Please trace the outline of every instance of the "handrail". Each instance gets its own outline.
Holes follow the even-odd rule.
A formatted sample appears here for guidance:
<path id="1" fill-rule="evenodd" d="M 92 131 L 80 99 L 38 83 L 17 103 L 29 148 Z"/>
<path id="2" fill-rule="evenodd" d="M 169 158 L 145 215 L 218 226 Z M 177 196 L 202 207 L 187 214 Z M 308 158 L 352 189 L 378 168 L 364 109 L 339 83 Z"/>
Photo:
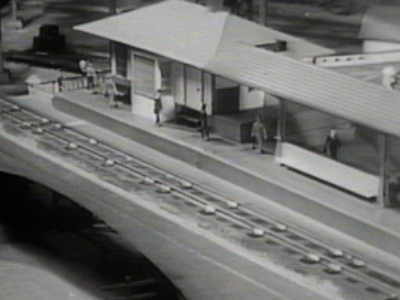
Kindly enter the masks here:
<path id="1" fill-rule="evenodd" d="M 73 76 L 69 76 L 67 77 L 61 76 L 55 79 L 50 80 L 41 82 L 36 85 L 34 84 L 32 85 L 39 87 L 43 87 L 42 89 L 46 90 L 46 86 L 51 86 L 51 93 L 54 94 L 54 93 L 69 90 L 76 90 L 83 89 L 87 88 L 87 77 L 84 75 L 75 75 Z M 106 77 L 109 73 L 110 72 L 107 70 L 96 72 L 96 76 L 94 78 L 94 88 L 103 86 Z"/>
<path id="2" fill-rule="evenodd" d="M 58 78 L 46 81 L 38 82 L 37 84 L 33 83 L 30 85 L 40 87 L 45 87 L 50 85 L 52 88 L 52 94 L 63 91 L 84 89 L 87 88 L 87 76 L 83 75 L 74 75 L 69 77 L 59 76 Z M 105 81 L 105 78 L 111 74 L 109 70 L 96 71 L 96 75 L 94 78 L 94 88 L 102 87 Z M 130 86 L 130 80 L 126 78 L 115 75 L 113 77 L 117 84 L 121 84 L 123 85 Z M 170 78 L 163 78 L 161 86 L 165 94 L 166 93 L 170 92 Z M 138 91 L 135 92 L 140 94 Z M 149 94 L 145 96 L 150 96 Z"/>

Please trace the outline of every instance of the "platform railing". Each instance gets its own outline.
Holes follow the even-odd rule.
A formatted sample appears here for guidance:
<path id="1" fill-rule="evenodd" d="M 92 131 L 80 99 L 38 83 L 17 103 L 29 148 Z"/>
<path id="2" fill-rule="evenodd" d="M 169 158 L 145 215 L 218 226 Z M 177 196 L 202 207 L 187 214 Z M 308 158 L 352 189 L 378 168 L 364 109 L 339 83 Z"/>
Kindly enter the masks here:
<path id="1" fill-rule="evenodd" d="M 76 75 L 70 76 L 65 77 L 60 75 L 58 78 L 47 81 L 34 83 L 28 83 L 29 86 L 43 93 L 53 95 L 56 93 L 64 91 L 79 90 L 88 88 L 88 80 L 86 76 L 82 75 Z M 98 72 L 94 78 L 94 89 L 98 89 L 103 87 L 106 77 L 109 73 L 109 71 L 102 71 Z"/>
<path id="2" fill-rule="evenodd" d="M 82 75 L 77 76 L 65 77 L 60 77 L 55 81 L 55 85 L 54 92 L 59 92 L 69 90 L 75 90 L 84 89 L 88 88 L 88 79 L 87 77 L 83 75 Z M 108 71 L 100 71 L 102 72 L 97 72 L 93 79 L 93 82 L 94 88 L 99 88 L 103 87 L 106 77 L 109 73 Z"/>

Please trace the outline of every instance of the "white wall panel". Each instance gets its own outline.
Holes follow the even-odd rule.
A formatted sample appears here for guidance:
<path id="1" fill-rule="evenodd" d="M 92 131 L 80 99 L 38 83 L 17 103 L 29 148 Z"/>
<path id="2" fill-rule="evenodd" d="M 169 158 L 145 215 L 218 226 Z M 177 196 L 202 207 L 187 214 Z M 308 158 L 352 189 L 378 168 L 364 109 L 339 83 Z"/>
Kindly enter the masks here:
<path id="1" fill-rule="evenodd" d="M 175 103 L 180 104 L 178 105 L 183 105 L 185 104 L 184 93 L 184 68 L 183 64 L 179 63 L 172 63 L 171 70 L 171 93 L 174 99 Z"/>
<path id="2" fill-rule="evenodd" d="M 209 72 L 204 72 L 204 101 L 206 105 L 206 110 L 208 115 L 211 115 L 212 113 L 212 102 L 213 98 L 212 83 L 212 74 L 208 73 Z"/>
<path id="3" fill-rule="evenodd" d="M 196 110 L 200 111 L 202 103 L 202 71 L 198 69 L 189 66 L 185 66 L 186 70 L 185 72 L 186 76 L 186 107 Z"/>

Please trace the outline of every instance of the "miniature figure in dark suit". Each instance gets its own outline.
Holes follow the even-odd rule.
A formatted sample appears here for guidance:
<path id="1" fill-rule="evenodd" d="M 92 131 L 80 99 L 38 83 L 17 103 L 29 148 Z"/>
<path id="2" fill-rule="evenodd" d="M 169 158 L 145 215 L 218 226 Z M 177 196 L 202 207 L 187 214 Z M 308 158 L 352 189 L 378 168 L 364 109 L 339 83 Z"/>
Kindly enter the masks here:
<path id="1" fill-rule="evenodd" d="M 335 130 L 332 129 L 326 139 L 323 151 L 325 153 L 333 159 L 337 160 L 338 151 L 339 149 L 342 145 L 340 140 L 337 135 Z"/>
<path id="2" fill-rule="evenodd" d="M 203 102 L 200 114 L 200 119 L 201 133 L 201 137 L 206 140 L 209 140 L 209 135 L 208 118 L 206 108 L 206 104 L 204 103 Z"/>
<path id="3" fill-rule="evenodd" d="M 157 90 L 157 93 L 154 99 L 154 109 L 153 111 L 155 115 L 155 121 L 157 126 L 158 126 L 162 125 L 159 123 L 161 122 L 160 115 L 162 108 L 161 94 L 161 90 Z"/>

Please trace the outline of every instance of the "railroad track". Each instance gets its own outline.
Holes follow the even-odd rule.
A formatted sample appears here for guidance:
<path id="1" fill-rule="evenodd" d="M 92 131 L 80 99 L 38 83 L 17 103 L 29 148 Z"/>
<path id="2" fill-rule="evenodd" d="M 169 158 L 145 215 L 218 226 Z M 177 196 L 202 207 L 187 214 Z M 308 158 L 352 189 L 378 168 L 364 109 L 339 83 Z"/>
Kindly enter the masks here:
<path id="1" fill-rule="evenodd" d="M 48 149 L 52 149 L 73 160 L 83 161 L 85 167 L 100 174 L 103 179 L 117 185 L 124 187 L 128 186 L 140 190 L 145 190 L 150 193 L 157 193 L 157 197 L 161 196 L 171 203 L 187 203 L 186 209 L 192 214 L 201 214 L 201 218 L 207 220 L 211 223 L 235 229 L 237 236 L 259 251 L 275 254 L 284 249 L 285 255 L 279 254 L 280 259 L 289 259 L 291 268 L 300 273 L 307 274 L 336 282 L 346 283 L 344 286 L 363 294 L 363 299 L 377 299 L 392 300 L 399 299 L 400 279 L 394 278 L 383 270 L 369 264 L 361 258 L 321 242 L 293 228 L 289 227 L 273 217 L 261 212 L 255 211 L 244 205 L 220 195 L 206 188 L 187 181 L 124 152 L 64 125 L 12 104 L 4 100 L 0 100 L 0 120 L 4 125 L 32 135 Z"/>

